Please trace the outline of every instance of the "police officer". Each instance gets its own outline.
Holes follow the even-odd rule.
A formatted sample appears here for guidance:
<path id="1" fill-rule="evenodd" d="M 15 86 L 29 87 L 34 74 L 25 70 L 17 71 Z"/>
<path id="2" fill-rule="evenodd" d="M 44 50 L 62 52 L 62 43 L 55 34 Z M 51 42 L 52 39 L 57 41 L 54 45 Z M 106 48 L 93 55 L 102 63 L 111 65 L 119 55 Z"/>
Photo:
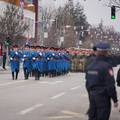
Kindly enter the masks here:
<path id="1" fill-rule="evenodd" d="M 6 52 L 3 52 L 3 66 L 2 66 L 4 70 L 6 70 L 6 66 L 5 68 L 6 64 L 6 58 L 7 60 Z"/>
<path id="2" fill-rule="evenodd" d="M 96 60 L 96 53 L 97 49 L 96 46 L 93 46 L 92 51 L 93 49 L 92 54 L 91 53 L 89 57 L 88 55 L 85 65 L 85 70 L 87 67 L 87 66 L 91 64 L 92 63 L 94 63 L 92 62 Z M 87 114 L 89 114 L 89 108 L 86 113 Z M 88 99 L 89 97 L 89 91 L 87 91 L 88 93 Z"/>
<path id="3" fill-rule="evenodd" d="M 13 80 L 16 79 L 17 80 L 18 79 L 18 75 L 20 67 L 20 63 L 21 55 L 19 51 L 18 50 L 18 46 L 16 45 L 13 46 L 13 51 L 10 52 L 10 62 L 12 74 L 12 78 Z M 16 74 L 16 75 L 15 76 L 15 74 Z"/>
<path id="4" fill-rule="evenodd" d="M 111 99 L 113 100 L 115 108 L 116 107 L 118 107 L 118 102 L 116 90 L 115 86 L 115 82 L 112 67 L 110 63 L 106 62 L 106 57 L 108 53 L 108 51 L 110 47 L 108 43 L 101 42 L 96 45 L 97 49 L 97 53 L 96 60 L 91 63 L 93 64 L 88 65 L 86 69 L 86 87 L 89 94 L 90 107 L 89 116 L 89 120 L 109 120 L 109 118 L 111 110 Z"/>

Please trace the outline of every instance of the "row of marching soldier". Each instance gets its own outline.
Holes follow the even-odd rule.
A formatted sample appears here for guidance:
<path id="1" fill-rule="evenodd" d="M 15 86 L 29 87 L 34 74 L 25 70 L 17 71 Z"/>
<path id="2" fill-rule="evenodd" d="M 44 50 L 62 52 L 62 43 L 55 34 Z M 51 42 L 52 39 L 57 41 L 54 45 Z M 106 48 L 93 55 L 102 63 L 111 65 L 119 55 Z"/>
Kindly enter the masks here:
<path id="1" fill-rule="evenodd" d="M 13 81 L 15 78 L 17 81 L 18 77 L 18 74 L 20 70 L 20 63 L 23 62 L 24 79 L 27 80 L 31 74 L 32 72 L 32 76 L 35 76 L 35 80 L 39 80 L 40 78 L 40 76 L 47 76 L 52 77 L 65 74 L 69 72 L 71 64 L 69 55 L 66 51 L 62 49 L 62 50 L 55 48 L 47 48 L 39 46 L 33 46 L 25 45 L 24 50 L 19 51 L 18 46 L 14 44 L 13 49 L 9 54 L 10 56 L 10 64 L 12 73 L 12 77 Z"/>

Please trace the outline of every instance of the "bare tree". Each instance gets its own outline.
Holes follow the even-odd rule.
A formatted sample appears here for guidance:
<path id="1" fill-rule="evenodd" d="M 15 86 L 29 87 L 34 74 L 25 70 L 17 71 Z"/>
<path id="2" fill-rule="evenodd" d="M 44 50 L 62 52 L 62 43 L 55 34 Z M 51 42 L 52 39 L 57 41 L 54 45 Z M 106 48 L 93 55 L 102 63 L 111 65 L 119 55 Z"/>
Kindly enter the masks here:
<path id="1" fill-rule="evenodd" d="M 0 17 L 0 35 L 6 37 L 4 38 L 8 37 L 12 40 L 11 42 L 15 41 L 18 36 L 22 36 L 23 35 L 25 31 L 29 29 L 29 27 L 25 22 L 23 19 L 23 10 L 16 6 L 11 4 L 10 4 L 6 6 L 6 8 L 3 13 Z"/>
<path id="2" fill-rule="evenodd" d="M 55 46 L 60 47 L 77 47 L 77 44 L 79 40 L 78 40 L 80 36 L 81 31 L 88 31 L 87 30 L 88 26 L 88 22 L 86 20 L 86 16 L 85 16 L 83 7 L 79 4 L 77 3 L 74 7 L 73 2 L 69 2 L 63 7 L 59 7 L 55 15 L 54 21 L 51 28 L 51 31 L 49 31 L 49 38 L 46 42 L 46 43 L 50 43 L 51 44 L 47 44 L 50 46 L 54 44 Z M 84 32 L 84 36 L 81 39 L 84 40 L 84 37 L 85 37 L 87 32 Z M 82 26 L 82 30 L 81 29 Z M 77 33 L 79 34 L 76 34 Z"/>
<path id="3" fill-rule="evenodd" d="M 120 47 L 120 34 L 113 29 L 113 27 L 109 26 L 104 26 L 102 22 L 97 26 L 91 26 L 91 28 L 89 32 L 89 34 L 86 40 L 85 42 L 84 40 L 83 47 L 87 48 L 91 48 L 93 46 L 91 45 L 95 45 L 97 42 L 101 41 L 105 41 L 110 43 L 113 50 L 115 51 L 119 51 L 120 49 L 119 45 Z"/>
<path id="4" fill-rule="evenodd" d="M 118 6 L 120 7 L 120 0 L 109 0 L 109 5 L 113 5 Z"/>
<path id="5" fill-rule="evenodd" d="M 45 31 L 46 32 L 48 33 L 50 30 L 52 25 L 52 21 L 54 18 L 54 16 L 55 10 L 54 10 L 50 7 L 39 7 L 39 21 L 40 25 L 39 28 L 39 32 L 40 44 L 42 45 L 46 45 L 44 35 Z"/>

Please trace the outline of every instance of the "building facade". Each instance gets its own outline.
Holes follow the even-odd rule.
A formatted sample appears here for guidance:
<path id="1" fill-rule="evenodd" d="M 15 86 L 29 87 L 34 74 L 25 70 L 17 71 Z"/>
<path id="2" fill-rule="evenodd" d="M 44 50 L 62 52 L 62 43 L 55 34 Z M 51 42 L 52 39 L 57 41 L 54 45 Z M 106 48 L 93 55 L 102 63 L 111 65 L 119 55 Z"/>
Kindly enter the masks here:
<path id="1" fill-rule="evenodd" d="M 28 39 L 34 38 L 35 30 L 35 9 L 34 5 L 31 4 L 32 0 L 0 0 L 0 15 L 2 15 L 4 10 L 5 10 L 7 4 L 13 4 L 17 6 L 15 7 L 21 7 L 23 10 L 24 18 L 23 18 L 25 22 L 27 22 L 28 26 L 29 24 L 29 29 L 26 33 L 25 31 L 24 38 L 25 36 L 27 40 Z M 21 2 L 24 1 L 24 2 L 21 6 Z"/>

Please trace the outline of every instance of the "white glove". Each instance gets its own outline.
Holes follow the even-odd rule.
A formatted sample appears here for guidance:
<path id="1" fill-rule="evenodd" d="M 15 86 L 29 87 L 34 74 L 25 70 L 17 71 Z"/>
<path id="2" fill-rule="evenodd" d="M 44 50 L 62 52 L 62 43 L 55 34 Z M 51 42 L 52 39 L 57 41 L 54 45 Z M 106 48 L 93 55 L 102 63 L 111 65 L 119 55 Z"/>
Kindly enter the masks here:
<path id="1" fill-rule="evenodd" d="M 10 56 L 10 60 L 13 60 L 12 56 L 11 58 Z"/>

